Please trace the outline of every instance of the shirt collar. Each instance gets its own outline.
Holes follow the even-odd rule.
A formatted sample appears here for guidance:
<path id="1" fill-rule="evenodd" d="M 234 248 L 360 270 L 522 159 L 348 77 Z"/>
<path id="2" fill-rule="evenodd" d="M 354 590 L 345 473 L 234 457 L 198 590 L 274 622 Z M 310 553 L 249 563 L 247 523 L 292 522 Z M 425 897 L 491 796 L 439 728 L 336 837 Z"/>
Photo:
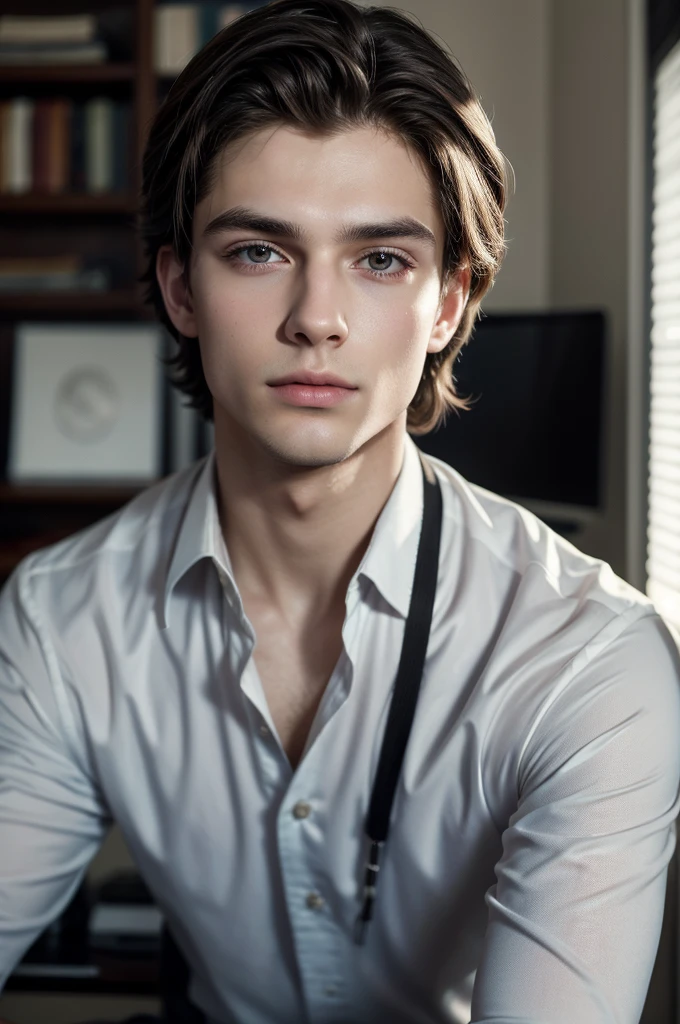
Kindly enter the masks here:
<path id="1" fill-rule="evenodd" d="M 378 519 L 368 547 L 355 575 L 369 578 L 385 600 L 404 618 L 408 616 L 423 509 L 423 475 L 419 451 L 413 440 L 406 434 L 402 468 L 391 493 Z"/>
<path id="2" fill-rule="evenodd" d="M 355 574 L 355 578 L 362 576 L 370 580 L 389 604 L 404 618 L 408 615 L 423 507 L 423 477 L 418 449 L 412 439 L 406 434 L 402 468 L 391 493 L 379 516 L 368 547 Z M 178 534 L 166 579 L 163 598 L 163 628 L 167 628 L 169 601 L 174 588 L 183 575 L 202 558 L 211 558 L 221 575 L 226 576 L 236 590 L 229 558 L 219 522 L 215 457 L 214 449 L 206 458 L 197 475 Z"/>
<path id="3" fill-rule="evenodd" d="M 203 558 L 210 558 L 231 577 L 231 569 L 219 522 L 215 465 L 215 453 L 214 448 L 204 460 L 195 479 L 180 527 L 166 578 L 163 599 L 163 618 L 162 629 L 168 626 L 168 606 L 174 587 L 189 569 Z"/>

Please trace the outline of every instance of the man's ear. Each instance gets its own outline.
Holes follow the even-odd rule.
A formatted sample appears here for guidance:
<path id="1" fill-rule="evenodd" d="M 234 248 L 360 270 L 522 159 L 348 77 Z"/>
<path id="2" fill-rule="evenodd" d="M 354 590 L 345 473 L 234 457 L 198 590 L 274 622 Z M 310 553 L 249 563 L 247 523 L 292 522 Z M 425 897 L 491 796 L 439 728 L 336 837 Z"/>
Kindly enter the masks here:
<path id="1" fill-rule="evenodd" d="M 184 268 L 178 259 L 171 245 L 165 245 L 158 250 L 156 262 L 156 274 L 168 316 L 180 334 L 186 337 L 197 337 L 198 333 L 190 288 L 184 272 Z"/>
<path id="2" fill-rule="evenodd" d="M 457 328 L 463 315 L 470 291 L 471 271 L 467 266 L 459 269 L 450 279 L 444 295 L 441 300 L 437 316 L 427 348 L 427 353 L 437 353 L 444 349 L 451 339 Z"/>

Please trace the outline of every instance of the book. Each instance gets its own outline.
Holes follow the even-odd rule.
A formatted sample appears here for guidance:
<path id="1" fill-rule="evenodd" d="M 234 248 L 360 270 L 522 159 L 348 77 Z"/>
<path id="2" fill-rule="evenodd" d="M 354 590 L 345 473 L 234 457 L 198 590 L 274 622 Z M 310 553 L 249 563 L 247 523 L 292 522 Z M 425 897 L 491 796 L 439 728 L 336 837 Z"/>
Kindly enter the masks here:
<path id="1" fill-rule="evenodd" d="M 253 1 L 225 5 L 221 0 L 205 0 L 201 3 L 159 3 L 155 9 L 154 40 L 154 67 L 157 73 L 169 75 L 179 73 L 193 56 L 218 32 L 253 7 Z M 260 4 L 255 0 L 255 7 Z"/>
<path id="2" fill-rule="evenodd" d="M 180 72 L 199 48 L 199 13 L 198 6 L 194 4 L 165 4 L 156 5 L 154 12 L 154 67 L 156 72 L 162 74 L 174 74 Z"/>
<path id="3" fill-rule="evenodd" d="M 111 286 L 111 274 L 108 268 L 101 266 L 95 266 L 84 268 L 82 258 L 77 255 L 62 255 L 51 257 L 14 257 L 0 258 L 0 293 L 7 294 L 22 291 L 93 290 L 101 291 Z"/>
<path id="4" fill-rule="evenodd" d="M 49 122 L 51 115 L 51 101 L 41 98 L 36 101 L 33 115 L 32 148 L 32 191 L 42 194 L 49 192 L 50 171 L 49 166 Z"/>
<path id="5" fill-rule="evenodd" d="M 8 135 L 9 129 L 9 118 L 10 100 L 0 101 L 0 193 L 7 192 L 9 153 Z"/>
<path id="6" fill-rule="evenodd" d="M 18 47 L 12 44 L 0 44 L 0 66 L 21 66 L 63 64 L 97 64 L 105 62 L 108 54 L 106 46 L 100 41 L 88 44 L 81 44 L 52 46 Z"/>
<path id="7" fill-rule="evenodd" d="M 87 191 L 91 193 L 107 192 L 113 188 L 113 101 L 107 97 L 96 97 L 85 103 L 85 179 Z"/>
<path id="8" fill-rule="evenodd" d="M 3 191 L 14 193 L 21 193 L 30 191 L 32 183 L 32 125 L 34 101 L 27 97 L 14 97 L 9 103 L 8 113 L 3 120 L 3 161 L 4 165 L 3 182 Z"/>
<path id="9" fill-rule="evenodd" d="M 0 15 L 0 43 L 19 44 L 17 45 L 39 42 L 62 43 L 88 43 L 94 40 L 97 27 L 96 17 L 91 14 L 81 14 L 77 15 L 48 16 L 30 15 Z"/>
<path id="10" fill-rule="evenodd" d="M 67 191 L 69 183 L 70 161 L 70 137 L 72 104 L 67 98 L 54 98 L 50 103 L 48 120 L 47 147 L 47 191 L 51 194 L 59 194 Z"/>

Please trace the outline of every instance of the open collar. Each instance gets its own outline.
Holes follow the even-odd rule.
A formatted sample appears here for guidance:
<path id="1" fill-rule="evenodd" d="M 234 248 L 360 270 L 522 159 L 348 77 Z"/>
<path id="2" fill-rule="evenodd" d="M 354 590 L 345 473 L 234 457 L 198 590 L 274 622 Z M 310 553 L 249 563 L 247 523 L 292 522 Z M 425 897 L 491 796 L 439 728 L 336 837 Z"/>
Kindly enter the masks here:
<path id="1" fill-rule="evenodd" d="M 413 440 L 406 434 L 402 468 L 391 493 L 379 516 L 368 547 L 355 574 L 369 579 L 388 603 L 404 618 L 408 615 L 419 536 L 423 505 L 423 481 L 419 452 Z M 175 586 L 188 570 L 203 558 L 210 558 L 220 573 L 238 593 L 220 524 L 217 499 L 216 461 L 214 449 L 199 466 L 180 527 L 166 577 L 163 598 L 163 628 L 167 628 L 169 603 Z"/>

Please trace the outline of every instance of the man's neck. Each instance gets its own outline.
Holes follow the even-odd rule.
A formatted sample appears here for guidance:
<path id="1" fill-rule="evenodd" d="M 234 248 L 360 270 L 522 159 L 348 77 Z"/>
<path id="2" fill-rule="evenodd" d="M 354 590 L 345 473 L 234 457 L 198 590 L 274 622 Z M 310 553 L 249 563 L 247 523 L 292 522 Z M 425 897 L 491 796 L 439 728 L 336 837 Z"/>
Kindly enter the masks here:
<path id="1" fill-rule="evenodd" d="M 239 590 L 271 605 L 291 620 L 306 618 L 315 610 L 321 617 L 344 604 L 347 586 L 369 544 L 373 529 L 399 475 L 404 457 L 405 432 L 401 424 L 372 439 L 350 458 L 334 465 L 303 469 L 288 465 L 230 435 L 226 425 L 215 420 L 216 461 L 220 520 L 231 564 Z"/>

